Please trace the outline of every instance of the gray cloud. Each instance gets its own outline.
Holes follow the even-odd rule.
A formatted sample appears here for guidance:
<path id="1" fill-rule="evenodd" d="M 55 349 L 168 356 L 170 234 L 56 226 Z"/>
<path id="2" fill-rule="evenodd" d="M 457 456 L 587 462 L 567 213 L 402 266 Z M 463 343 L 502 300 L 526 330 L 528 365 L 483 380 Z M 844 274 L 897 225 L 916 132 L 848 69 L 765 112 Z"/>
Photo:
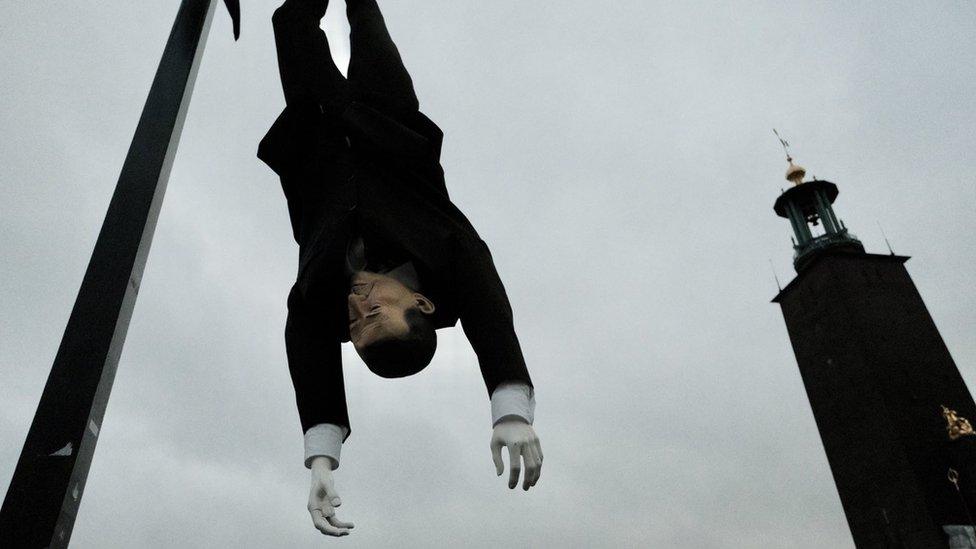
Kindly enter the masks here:
<path id="1" fill-rule="evenodd" d="M 876 223 L 881 221 L 897 252 L 914 256 L 908 267 L 966 380 L 976 379 L 972 220 L 976 66 L 968 49 L 975 27 L 969 5 L 896 2 L 884 8 L 817 4 L 616 2 L 387 2 L 381 4 L 429 115 L 445 129 L 444 164 L 452 196 L 489 243 L 515 308 L 516 324 L 538 392 L 537 426 L 547 458 L 541 482 L 531 493 L 511 493 L 492 472 L 488 404 L 473 354 L 460 332 L 445 334 L 433 365 L 420 376 L 396 382 L 376 378 L 346 349 L 348 395 L 353 429 L 337 476 L 344 512 L 358 528 L 345 540 L 321 539 L 305 513 L 307 478 L 282 339 L 286 296 L 297 262 L 278 181 L 254 156 L 257 143 L 282 106 L 269 19 L 274 3 L 246 3 L 242 41 L 233 44 L 227 14 L 218 13 L 203 62 L 75 532 L 74 547 L 257 547 L 342 545 L 346 547 L 801 547 L 852 546 L 780 314 L 768 259 L 784 282 L 791 278 L 789 225 L 771 212 L 786 164 L 769 128 L 778 127 L 791 141 L 800 164 L 841 186 L 838 213 L 873 253 L 886 251 Z M 0 278 L 0 490 L 6 490 L 176 9 L 176 2 L 69 4 L 40 1 L 5 6 L 1 40 L 0 243 L 5 259 Z M 344 59 L 343 23 L 331 13 L 326 27 Z"/>

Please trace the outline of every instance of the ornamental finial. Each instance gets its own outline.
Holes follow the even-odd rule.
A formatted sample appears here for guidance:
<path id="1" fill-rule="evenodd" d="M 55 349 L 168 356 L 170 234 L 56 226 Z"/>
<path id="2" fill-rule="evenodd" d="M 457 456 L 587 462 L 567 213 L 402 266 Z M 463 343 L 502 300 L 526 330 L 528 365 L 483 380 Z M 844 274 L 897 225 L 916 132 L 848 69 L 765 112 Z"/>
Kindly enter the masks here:
<path id="1" fill-rule="evenodd" d="M 789 165 L 786 174 L 786 179 L 795 185 L 799 185 L 803 182 L 806 172 L 804 168 L 793 163 L 793 159 L 791 155 L 789 143 L 781 137 L 777 130 L 774 127 L 773 131 L 784 150 Z"/>

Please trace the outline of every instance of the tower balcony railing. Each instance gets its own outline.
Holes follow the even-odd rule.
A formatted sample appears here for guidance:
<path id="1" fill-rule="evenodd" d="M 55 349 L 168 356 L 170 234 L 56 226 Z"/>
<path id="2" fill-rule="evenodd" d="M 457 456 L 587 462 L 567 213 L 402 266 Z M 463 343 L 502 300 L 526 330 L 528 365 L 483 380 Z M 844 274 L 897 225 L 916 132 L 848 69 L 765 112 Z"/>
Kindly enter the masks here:
<path id="1" fill-rule="evenodd" d="M 813 238 L 805 243 L 794 246 L 794 262 L 809 254 L 829 248 L 840 246 L 849 246 L 863 251 L 863 246 L 854 234 L 849 233 L 848 229 L 844 228 L 837 232 L 833 233 L 827 233 Z"/>

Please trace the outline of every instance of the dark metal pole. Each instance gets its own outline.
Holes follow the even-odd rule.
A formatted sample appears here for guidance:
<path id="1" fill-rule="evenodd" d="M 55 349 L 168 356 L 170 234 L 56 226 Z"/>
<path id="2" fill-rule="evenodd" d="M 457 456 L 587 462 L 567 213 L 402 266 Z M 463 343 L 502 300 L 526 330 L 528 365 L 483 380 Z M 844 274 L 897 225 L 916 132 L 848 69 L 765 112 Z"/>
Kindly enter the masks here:
<path id="1" fill-rule="evenodd" d="M 192 90 L 217 0 L 183 0 L 179 9 L 75 303 L 0 512 L 0 547 L 66 547 L 72 532 L 145 264 Z M 235 16 L 235 34 L 239 26 Z"/>

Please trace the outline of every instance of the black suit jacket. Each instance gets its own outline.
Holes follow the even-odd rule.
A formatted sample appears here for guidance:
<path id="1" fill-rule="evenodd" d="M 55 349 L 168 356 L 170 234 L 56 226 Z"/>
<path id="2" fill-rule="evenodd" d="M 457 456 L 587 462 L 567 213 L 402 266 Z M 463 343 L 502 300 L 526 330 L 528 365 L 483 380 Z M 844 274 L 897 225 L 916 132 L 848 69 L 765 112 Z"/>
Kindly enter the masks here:
<path id="1" fill-rule="evenodd" d="M 438 328 L 452 326 L 459 320 L 475 352 L 489 396 L 501 381 L 521 381 L 532 385 L 513 325 L 512 310 L 488 248 L 469 221 L 449 199 L 439 158 L 443 132 L 420 111 L 392 116 L 354 100 L 340 115 L 332 115 L 316 107 L 286 107 L 260 144 L 258 156 L 279 175 L 287 202 L 294 236 L 299 245 L 298 277 L 289 295 L 285 344 L 303 432 L 320 422 L 349 426 L 342 371 L 340 343 L 349 339 L 346 297 L 350 285 L 343 268 L 347 243 L 355 231 L 382 241 L 413 261 L 423 285 L 424 293 L 435 304 L 434 323 Z"/>

